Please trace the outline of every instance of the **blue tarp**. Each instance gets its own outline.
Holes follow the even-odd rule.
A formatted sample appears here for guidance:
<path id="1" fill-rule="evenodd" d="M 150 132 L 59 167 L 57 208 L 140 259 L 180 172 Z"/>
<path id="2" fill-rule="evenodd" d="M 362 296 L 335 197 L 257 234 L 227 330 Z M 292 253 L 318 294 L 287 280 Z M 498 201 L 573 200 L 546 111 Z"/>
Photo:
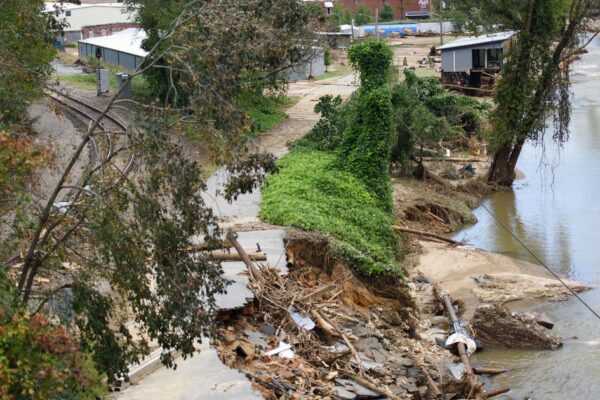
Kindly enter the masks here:
<path id="1" fill-rule="evenodd" d="M 395 24 L 393 25 L 379 25 L 378 28 L 381 36 L 390 36 L 393 32 L 397 32 L 401 36 L 405 35 L 406 30 L 409 30 L 415 33 L 417 32 L 417 24 Z M 372 36 L 374 35 L 375 27 L 374 25 L 368 25 L 363 27 L 365 32 Z"/>

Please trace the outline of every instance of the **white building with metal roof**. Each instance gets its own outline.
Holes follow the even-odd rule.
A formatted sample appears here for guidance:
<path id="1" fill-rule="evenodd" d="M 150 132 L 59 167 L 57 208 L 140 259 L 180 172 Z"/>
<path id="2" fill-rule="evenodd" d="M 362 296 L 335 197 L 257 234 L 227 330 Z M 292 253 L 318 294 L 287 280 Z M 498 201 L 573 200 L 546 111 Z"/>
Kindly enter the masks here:
<path id="1" fill-rule="evenodd" d="M 461 73 L 470 72 L 474 70 L 501 69 L 510 42 L 517 31 L 503 32 L 459 39 L 444 45 L 437 49 L 441 51 L 442 73 Z"/>
<path id="2" fill-rule="evenodd" d="M 136 69 L 143 61 L 147 54 L 147 52 L 141 48 L 142 42 L 147 36 L 144 30 L 135 28 L 130 28 L 114 34 L 110 36 L 96 37 L 78 41 L 79 58 L 84 59 L 90 56 L 95 57 L 98 48 L 101 55 L 100 60 L 106 63 L 121 66 L 132 71 Z"/>

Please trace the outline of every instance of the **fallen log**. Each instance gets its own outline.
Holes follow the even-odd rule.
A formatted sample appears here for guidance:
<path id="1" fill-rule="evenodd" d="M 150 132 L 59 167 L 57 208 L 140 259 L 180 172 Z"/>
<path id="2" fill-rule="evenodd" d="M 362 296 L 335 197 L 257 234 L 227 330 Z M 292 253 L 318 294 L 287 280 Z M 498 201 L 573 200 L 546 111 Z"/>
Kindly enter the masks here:
<path id="1" fill-rule="evenodd" d="M 243 259 L 240 255 L 235 253 L 217 252 L 208 252 L 204 253 L 206 259 L 217 261 L 243 261 Z M 266 261 L 267 259 L 266 254 L 257 252 L 247 254 L 249 258 L 253 261 Z"/>
<path id="2" fill-rule="evenodd" d="M 234 247 L 240 256 L 242 260 L 246 265 L 250 275 L 253 280 L 262 281 L 263 279 L 263 275 L 259 269 L 250 258 L 243 248 L 237 240 L 234 233 L 230 230 L 227 235 L 227 238 Z"/>
<path id="3" fill-rule="evenodd" d="M 502 394 L 506 393 L 510 391 L 510 388 L 506 387 L 502 387 L 497 389 L 486 391 L 485 390 L 483 394 L 485 398 L 489 398 Z"/>
<path id="4" fill-rule="evenodd" d="M 402 232 L 414 234 L 426 237 L 434 238 L 454 245 L 460 245 L 464 244 L 464 243 L 433 233 L 418 230 L 392 225 L 392 229 L 396 232 Z"/>
<path id="5" fill-rule="evenodd" d="M 233 247 L 233 246 L 228 240 L 224 240 L 217 243 L 210 245 L 206 243 L 201 243 L 192 245 L 188 249 L 189 252 L 196 252 L 211 251 L 219 249 L 227 249 Z"/>
<path id="6" fill-rule="evenodd" d="M 448 158 L 440 157 L 422 157 L 423 162 L 424 161 L 434 161 L 444 162 L 442 161 L 451 162 L 486 162 L 489 160 L 476 157 L 467 158 L 453 157 L 446 157 Z"/>
<path id="7" fill-rule="evenodd" d="M 466 380 L 475 396 L 474 399 L 481 399 L 481 387 L 478 383 L 477 379 L 470 365 L 470 364 L 465 343 L 457 342 L 457 347 L 460 358 L 465 367 Z M 441 292 L 440 297 L 453 326 L 458 326 L 459 322 L 449 296 L 448 293 Z"/>
<path id="8" fill-rule="evenodd" d="M 495 375 L 503 373 L 507 371 L 506 369 L 496 368 L 492 368 L 483 367 L 479 368 L 473 368 L 474 373 L 478 375 Z"/>

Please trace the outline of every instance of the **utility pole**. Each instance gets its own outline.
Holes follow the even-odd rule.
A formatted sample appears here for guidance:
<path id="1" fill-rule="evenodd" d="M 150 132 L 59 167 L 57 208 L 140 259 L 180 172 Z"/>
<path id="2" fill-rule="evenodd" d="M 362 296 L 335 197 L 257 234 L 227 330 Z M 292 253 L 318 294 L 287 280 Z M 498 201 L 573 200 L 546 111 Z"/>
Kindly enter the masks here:
<path id="1" fill-rule="evenodd" d="M 444 2 L 445 1 L 441 0 L 439 2 L 439 12 L 438 16 L 440 19 L 440 44 L 441 46 L 444 45 L 443 30 L 443 24 L 444 20 L 443 15 Z"/>
<path id="2" fill-rule="evenodd" d="M 354 19 L 352 16 L 351 20 L 351 24 L 352 38 L 352 42 L 356 41 L 355 40 L 355 36 Z"/>
<path id="3" fill-rule="evenodd" d="M 378 21 L 378 8 L 376 8 L 375 11 L 375 24 L 376 40 L 379 40 L 379 36 Z"/>

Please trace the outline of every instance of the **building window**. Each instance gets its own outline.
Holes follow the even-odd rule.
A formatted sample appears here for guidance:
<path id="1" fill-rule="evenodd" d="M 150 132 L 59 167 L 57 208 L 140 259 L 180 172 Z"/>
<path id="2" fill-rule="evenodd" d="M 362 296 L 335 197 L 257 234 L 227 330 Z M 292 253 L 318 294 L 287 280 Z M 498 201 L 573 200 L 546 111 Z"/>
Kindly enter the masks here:
<path id="1" fill-rule="evenodd" d="M 66 11 L 66 16 L 68 16 L 66 17 L 71 16 L 71 11 Z"/>

